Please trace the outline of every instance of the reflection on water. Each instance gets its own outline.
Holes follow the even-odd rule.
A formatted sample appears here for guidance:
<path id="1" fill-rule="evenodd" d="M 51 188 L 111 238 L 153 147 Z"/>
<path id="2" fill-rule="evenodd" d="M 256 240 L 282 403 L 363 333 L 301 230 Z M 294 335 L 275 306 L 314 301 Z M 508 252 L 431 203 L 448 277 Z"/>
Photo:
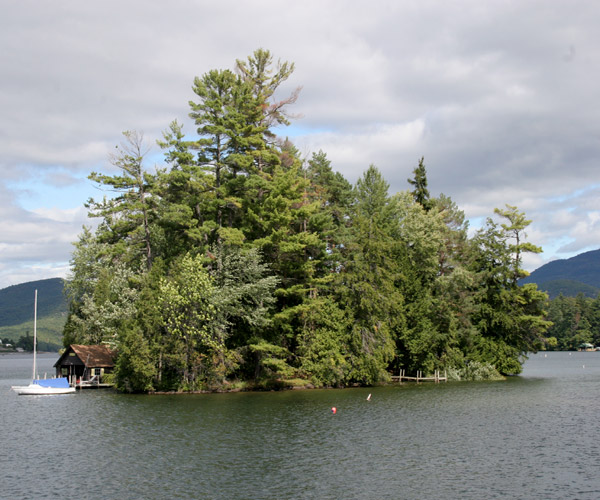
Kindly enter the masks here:
<path id="1" fill-rule="evenodd" d="M 0 355 L 0 416 L 5 431 L 0 438 L 3 476 L 1 498 L 56 498 L 73 497 L 93 499 L 108 498 L 294 498 L 352 499 L 489 498 L 600 498 L 598 411 L 600 407 L 600 353 L 539 353 L 526 362 L 523 375 L 503 382 L 485 383 L 411 384 L 381 388 L 169 396 L 126 396 L 107 391 L 85 391 L 72 395 L 45 397 L 16 396 L 9 386 L 27 382 L 32 358 L 21 355 Z M 40 370 L 51 373 L 57 355 L 41 355 Z M 333 416 L 331 406 L 339 408 Z"/>

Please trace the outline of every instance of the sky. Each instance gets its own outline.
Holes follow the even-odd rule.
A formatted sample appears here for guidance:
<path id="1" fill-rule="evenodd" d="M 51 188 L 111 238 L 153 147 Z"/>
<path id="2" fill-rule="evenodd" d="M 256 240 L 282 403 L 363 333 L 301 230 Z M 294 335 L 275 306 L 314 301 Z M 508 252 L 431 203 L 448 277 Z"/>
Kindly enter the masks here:
<path id="1" fill-rule="evenodd" d="M 156 142 L 174 119 L 184 124 L 184 132 L 194 138 L 194 125 L 188 116 L 194 78 L 214 69 L 233 69 L 236 59 L 244 59 L 259 48 L 269 49 L 276 59 L 295 63 L 294 75 L 281 87 L 281 98 L 301 86 L 300 98 L 290 111 L 296 115 L 292 125 L 277 132 L 291 139 L 305 158 L 322 149 L 335 169 L 353 183 L 374 163 L 390 185 L 390 193 L 406 190 L 420 158 L 424 157 L 431 196 L 446 194 L 464 211 L 473 231 L 505 204 L 516 206 L 533 222 L 527 229 L 527 240 L 544 248 L 544 253 L 527 255 L 523 265 L 530 271 L 550 261 L 600 248 L 600 29 L 600 3 L 596 1 L 467 0 L 463 1 L 307 0 L 295 2 L 277 0 L 223 1 L 172 0 L 168 2 L 105 0 L 101 2 L 0 0 L 3 14 L 0 23 L 0 287 L 52 277 L 68 277 L 72 248 L 84 225 L 93 226 L 84 205 L 88 198 L 104 196 L 87 178 L 92 171 L 113 172 L 108 157 L 128 129 L 142 133 L 151 151 L 150 171 L 163 160 Z"/>

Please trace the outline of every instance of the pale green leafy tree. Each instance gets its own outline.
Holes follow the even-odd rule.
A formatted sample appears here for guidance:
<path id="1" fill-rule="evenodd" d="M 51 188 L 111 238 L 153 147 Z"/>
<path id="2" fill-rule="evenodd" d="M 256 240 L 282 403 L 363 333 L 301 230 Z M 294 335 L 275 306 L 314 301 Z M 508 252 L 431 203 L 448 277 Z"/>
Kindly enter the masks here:
<path id="1" fill-rule="evenodd" d="M 160 309 L 168 342 L 166 360 L 181 376 L 182 384 L 181 389 L 192 390 L 200 387 L 202 383 L 211 379 L 221 362 L 225 348 L 224 339 L 215 333 L 212 323 L 216 316 L 216 309 L 212 302 L 214 291 L 212 280 L 204 268 L 201 257 L 187 254 L 172 268 L 170 276 L 163 278 L 160 283 Z"/>
<path id="2" fill-rule="evenodd" d="M 83 276 L 75 273 L 76 281 L 72 282 L 69 289 L 76 302 L 71 305 L 71 313 L 65 327 L 65 334 L 64 343 L 92 344 L 109 343 L 116 347 L 119 330 L 124 323 L 135 317 L 137 311 L 136 304 L 138 293 L 137 289 L 129 285 L 136 274 L 123 263 L 117 260 L 101 260 L 102 266 L 92 266 L 88 269 L 90 281 L 93 282 L 93 289 L 82 288 L 76 290 L 75 286 Z"/>

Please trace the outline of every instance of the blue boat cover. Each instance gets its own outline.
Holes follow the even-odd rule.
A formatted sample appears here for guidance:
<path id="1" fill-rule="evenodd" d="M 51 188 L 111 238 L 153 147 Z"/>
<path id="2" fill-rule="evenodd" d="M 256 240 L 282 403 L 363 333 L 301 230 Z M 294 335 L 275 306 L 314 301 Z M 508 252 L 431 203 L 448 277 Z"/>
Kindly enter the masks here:
<path id="1" fill-rule="evenodd" d="M 67 378 L 61 377 L 62 378 L 44 379 L 35 380 L 32 382 L 41 386 L 41 387 L 58 388 L 70 388 Z"/>

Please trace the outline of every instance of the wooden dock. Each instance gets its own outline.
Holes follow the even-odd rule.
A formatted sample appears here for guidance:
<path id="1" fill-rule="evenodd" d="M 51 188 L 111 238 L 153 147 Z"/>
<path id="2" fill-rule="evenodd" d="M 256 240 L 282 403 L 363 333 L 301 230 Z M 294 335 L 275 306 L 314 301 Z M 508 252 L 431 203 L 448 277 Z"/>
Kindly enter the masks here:
<path id="1" fill-rule="evenodd" d="M 103 383 L 101 382 L 101 378 L 97 376 L 93 376 L 91 380 L 80 380 L 75 382 L 74 386 L 78 389 L 94 389 L 109 388 L 113 387 L 113 384 Z"/>
<path id="2" fill-rule="evenodd" d="M 95 383 L 81 382 L 77 384 L 76 383 L 75 388 L 79 390 L 86 389 L 98 389 L 111 388 L 115 386 L 113 384 L 97 383 Z"/>
<path id="3" fill-rule="evenodd" d="M 443 382 L 447 382 L 447 373 L 445 370 L 443 377 L 438 369 L 435 371 L 433 376 L 423 376 L 423 371 L 417 371 L 416 376 L 407 376 L 404 369 L 401 369 L 399 375 L 392 375 L 391 378 L 393 382 L 413 381 L 418 383 L 431 381 L 436 383 Z"/>

